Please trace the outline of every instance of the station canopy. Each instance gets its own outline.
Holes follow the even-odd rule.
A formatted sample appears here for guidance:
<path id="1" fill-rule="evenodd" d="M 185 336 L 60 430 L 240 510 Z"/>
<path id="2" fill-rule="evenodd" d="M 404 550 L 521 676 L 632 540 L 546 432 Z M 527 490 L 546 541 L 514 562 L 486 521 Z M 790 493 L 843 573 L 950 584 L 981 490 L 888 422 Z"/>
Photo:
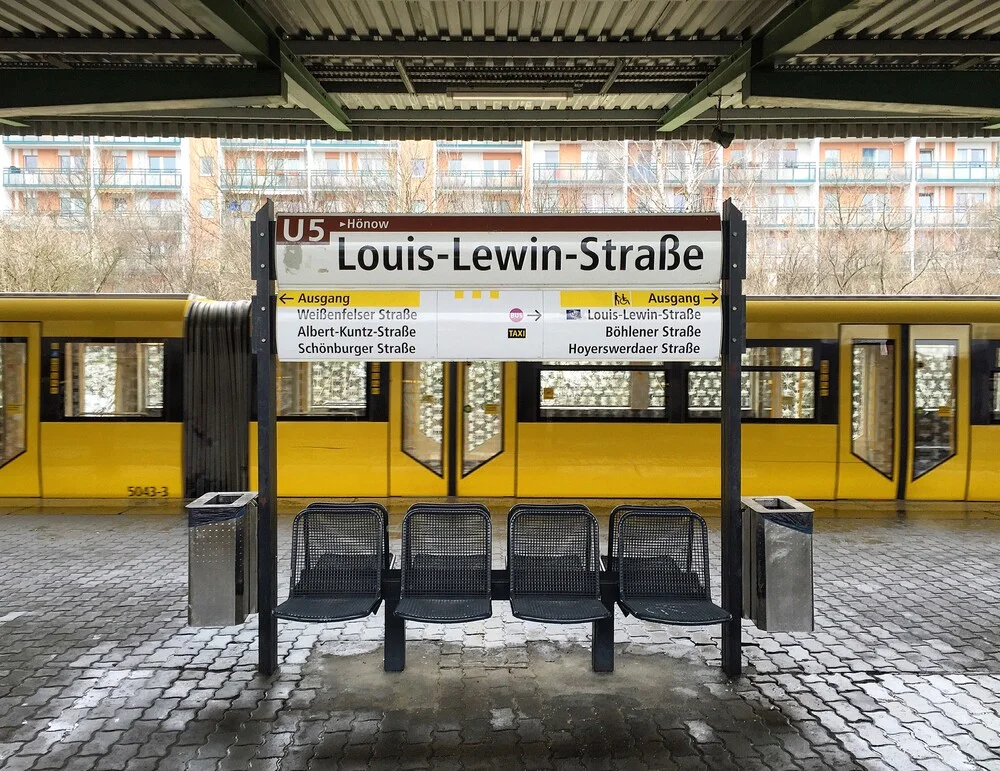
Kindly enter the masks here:
<path id="1" fill-rule="evenodd" d="M 708 139 L 717 125 L 741 138 L 992 136 L 1000 125 L 1000 0 L 267 0 L 4 0 L 0 2 L 0 130 L 7 134 L 213 136 L 226 138 L 507 140 Z"/>

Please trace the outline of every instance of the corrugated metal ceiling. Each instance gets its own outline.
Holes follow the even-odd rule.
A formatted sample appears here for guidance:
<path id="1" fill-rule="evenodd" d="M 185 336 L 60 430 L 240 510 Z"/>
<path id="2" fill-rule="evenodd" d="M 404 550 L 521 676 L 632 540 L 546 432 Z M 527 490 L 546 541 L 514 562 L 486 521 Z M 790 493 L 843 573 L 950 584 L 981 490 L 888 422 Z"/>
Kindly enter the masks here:
<path id="1" fill-rule="evenodd" d="M 729 49 L 709 48 L 679 56 L 605 55 L 592 49 L 580 56 L 551 55 L 546 42 L 653 43 L 660 41 L 732 41 L 731 49 L 762 27 L 793 0 L 283 0 L 257 3 L 294 52 L 297 42 L 305 68 L 349 111 L 366 113 L 351 123 L 357 139 L 420 135 L 440 139 L 523 138 L 532 134 L 531 120 L 556 109 L 593 112 L 594 125 L 543 126 L 536 131 L 561 133 L 568 138 L 606 138 L 607 131 L 643 139 L 655 135 L 656 117 L 722 62 Z M 128 77 L 141 77 L 142 68 L 188 67 L 195 78 L 200 67 L 244 67 L 248 64 L 198 22 L 199 0 L 0 0 L 0 72 L 15 80 L 22 69 L 130 68 Z M 781 66 L 811 70 L 962 69 L 995 79 L 1000 73 L 1000 47 L 1000 0 L 878 0 L 826 41 L 836 49 L 795 55 Z M 27 128 L 3 127 L 6 132 L 41 133 L 44 128 L 119 134 L 126 125 L 136 132 L 234 136 L 337 136 L 328 126 L 303 111 L 275 109 L 272 115 L 239 121 L 225 116 L 69 116 L 39 120 L 26 116 Z M 753 107 L 742 120 L 730 120 L 726 127 L 748 136 L 885 135 L 889 132 L 984 134 L 983 122 L 930 115 L 911 119 L 829 116 L 769 118 L 767 111 Z M 488 87 L 565 89 L 574 95 L 554 107 L 529 100 L 493 99 L 456 103 L 449 91 Z M 468 116 L 471 125 L 443 124 L 434 116 L 391 124 L 401 110 L 454 111 L 457 117 Z M 392 45 L 399 41 L 441 42 L 435 52 L 398 60 Z M 374 54 L 338 53 L 338 41 L 384 43 Z M 914 43 L 914 49 L 888 54 L 868 45 L 853 52 L 849 44 L 878 38 L 891 51 L 899 43 Z M 712 129 L 711 114 L 686 125 L 675 137 L 703 135 Z M 517 56 L 493 56 L 486 43 L 504 40 L 520 47 Z M 465 45 L 460 55 L 449 54 L 448 44 L 464 41 L 482 45 L 482 52 Z M 943 44 L 934 56 L 916 50 L 923 41 Z M 649 112 L 639 123 L 613 111 Z M 959 49 L 964 41 L 984 48 L 980 56 Z M 727 107 L 742 108 L 738 96 L 728 96 Z"/>

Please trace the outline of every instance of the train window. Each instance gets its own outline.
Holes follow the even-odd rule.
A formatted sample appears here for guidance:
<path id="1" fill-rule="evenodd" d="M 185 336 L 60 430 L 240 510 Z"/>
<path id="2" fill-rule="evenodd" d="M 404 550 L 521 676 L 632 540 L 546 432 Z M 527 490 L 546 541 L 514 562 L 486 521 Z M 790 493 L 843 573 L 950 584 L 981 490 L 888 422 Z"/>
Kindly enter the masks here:
<path id="1" fill-rule="evenodd" d="M 361 362 L 332 362 L 279 362 L 277 383 L 278 389 L 278 415 L 284 417 L 306 417 L 311 416 L 334 417 L 365 417 L 367 413 L 367 366 Z"/>
<path id="2" fill-rule="evenodd" d="M 402 449 L 408 455 L 437 474 L 443 476 L 444 445 L 443 440 L 445 400 L 444 395 L 444 366 L 440 363 L 404 362 L 403 367 L 402 390 Z"/>
<path id="3" fill-rule="evenodd" d="M 997 345 L 993 352 L 992 370 L 990 379 L 992 392 L 991 405 L 991 418 L 992 422 L 1000 422 L 1000 344 Z"/>
<path id="4" fill-rule="evenodd" d="M 0 467 L 25 452 L 26 446 L 26 398 L 27 341 L 23 339 L 0 339 Z"/>
<path id="5" fill-rule="evenodd" d="M 463 474 L 467 474 L 503 452 L 503 365 L 499 362 L 472 362 L 467 365 L 464 384 L 463 409 L 464 424 L 463 429 Z"/>
<path id="6" fill-rule="evenodd" d="M 895 436 L 895 344 L 893 340 L 856 341 L 852 348 L 852 433 L 851 450 L 853 454 L 887 477 L 892 478 L 894 472 Z"/>
<path id="7" fill-rule="evenodd" d="M 914 425 L 913 480 L 918 478 L 941 464 L 956 454 L 956 432 L 957 414 L 956 395 L 958 348 L 957 341 L 926 341 L 916 340 L 914 345 L 913 387 L 914 401 Z"/>
<path id="8" fill-rule="evenodd" d="M 580 364 L 576 362 L 551 361 L 543 363 L 539 372 L 539 416 L 544 420 L 575 419 L 610 419 L 623 420 L 646 419 L 667 419 L 667 376 L 665 370 L 654 365 L 636 366 L 613 364 Z"/>
<path id="9" fill-rule="evenodd" d="M 64 413 L 66 417 L 98 417 L 160 418 L 163 414 L 164 370 L 164 344 L 160 342 L 76 342 L 65 344 L 65 367 L 69 377 L 65 392 Z"/>
<path id="10" fill-rule="evenodd" d="M 816 420 L 815 390 L 816 380 L 815 358 L 812 346 L 750 346 L 742 358 L 741 402 L 743 418 L 750 420 Z M 716 361 L 703 365 L 693 365 L 687 372 L 687 414 L 689 419 L 718 419 L 721 406 L 721 382 L 720 361 Z"/>

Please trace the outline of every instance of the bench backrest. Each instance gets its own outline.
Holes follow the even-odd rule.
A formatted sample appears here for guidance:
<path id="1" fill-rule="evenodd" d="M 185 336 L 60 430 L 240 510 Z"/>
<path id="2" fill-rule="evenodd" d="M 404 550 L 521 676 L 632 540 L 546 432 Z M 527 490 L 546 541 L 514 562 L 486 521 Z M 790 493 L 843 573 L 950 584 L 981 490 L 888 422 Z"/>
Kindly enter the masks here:
<path id="1" fill-rule="evenodd" d="M 403 597 L 489 597 L 491 593 L 492 537 L 489 511 L 479 504 L 419 504 L 411 507 L 404 518 L 402 532 L 401 592 Z"/>
<path id="2" fill-rule="evenodd" d="M 617 558 L 615 539 L 617 538 L 618 521 L 623 514 L 630 512 L 641 512 L 645 511 L 660 512 L 666 512 L 693 513 L 691 509 L 682 505 L 675 505 L 651 507 L 633 504 L 622 504 L 612 509 L 609 516 L 608 539 L 608 548 L 607 555 L 609 559 Z"/>
<path id="3" fill-rule="evenodd" d="M 511 596 L 599 597 L 599 527 L 596 518 L 584 505 L 540 505 L 520 504 L 512 508 L 508 521 L 508 563 Z"/>
<path id="4" fill-rule="evenodd" d="M 707 528 L 705 521 L 697 514 L 690 511 L 678 511 L 672 508 L 636 507 L 619 515 L 617 531 L 617 562 L 621 597 L 660 597 L 691 600 L 710 600 Z"/>
<path id="5" fill-rule="evenodd" d="M 311 505 L 297 515 L 293 523 L 292 544 L 292 583 L 289 596 L 379 595 L 381 590 L 381 576 L 388 559 L 387 512 L 380 504 L 332 504 L 320 503 Z"/>

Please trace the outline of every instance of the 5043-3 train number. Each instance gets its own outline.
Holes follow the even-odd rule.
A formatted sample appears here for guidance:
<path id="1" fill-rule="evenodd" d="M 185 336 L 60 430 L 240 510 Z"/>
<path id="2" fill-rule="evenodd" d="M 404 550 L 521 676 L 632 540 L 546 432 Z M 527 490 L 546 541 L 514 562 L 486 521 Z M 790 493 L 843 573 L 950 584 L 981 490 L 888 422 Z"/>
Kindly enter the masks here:
<path id="1" fill-rule="evenodd" d="M 167 486 L 128 486 L 128 497 L 156 497 L 165 498 L 169 497 L 169 492 Z"/>

